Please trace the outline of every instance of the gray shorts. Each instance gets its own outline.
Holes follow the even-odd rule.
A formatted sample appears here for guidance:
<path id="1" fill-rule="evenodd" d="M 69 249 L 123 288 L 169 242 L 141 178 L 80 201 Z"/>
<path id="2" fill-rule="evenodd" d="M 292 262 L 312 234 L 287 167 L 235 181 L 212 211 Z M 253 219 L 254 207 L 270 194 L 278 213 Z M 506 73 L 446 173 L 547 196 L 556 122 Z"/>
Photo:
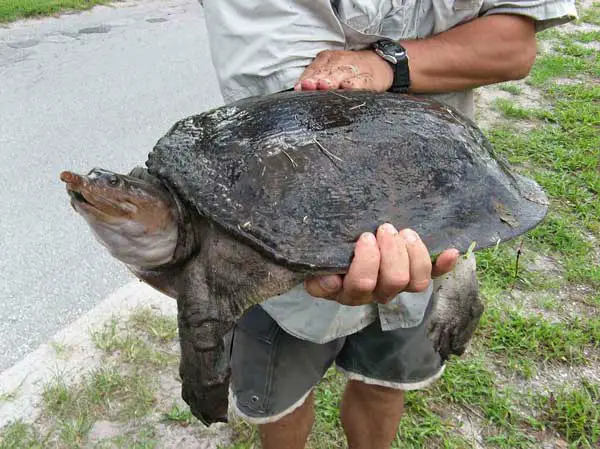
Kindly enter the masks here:
<path id="1" fill-rule="evenodd" d="M 236 413 L 251 423 L 258 424 L 276 421 L 300 406 L 333 363 L 350 379 L 397 389 L 408 390 L 425 388 L 441 376 L 444 369 L 443 361 L 427 337 L 427 323 L 431 310 L 431 303 L 420 326 L 382 332 L 379 321 L 354 334 L 323 344 L 319 344 L 299 339 L 287 333 L 259 306 L 252 307 L 237 323 L 233 336 L 231 356 L 231 403 Z"/>

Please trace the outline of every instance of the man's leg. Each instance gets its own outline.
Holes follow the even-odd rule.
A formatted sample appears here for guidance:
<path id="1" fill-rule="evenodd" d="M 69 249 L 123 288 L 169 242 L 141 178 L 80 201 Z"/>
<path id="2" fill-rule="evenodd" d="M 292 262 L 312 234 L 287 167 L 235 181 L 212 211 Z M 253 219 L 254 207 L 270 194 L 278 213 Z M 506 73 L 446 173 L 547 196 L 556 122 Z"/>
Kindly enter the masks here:
<path id="1" fill-rule="evenodd" d="M 280 449 L 284 448 L 291 449 L 303 449 L 305 445 L 314 422 L 314 394 L 311 392 L 302 406 L 298 407 L 295 411 L 272 423 L 259 425 L 259 429 L 260 437 L 263 449 Z"/>
<path id="2" fill-rule="evenodd" d="M 443 362 L 428 336 L 429 320 L 434 303 L 430 300 L 421 322 L 414 326 L 383 331 L 379 320 L 347 338 L 343 348 L 336 360 L 337 367 L 344 372 L 349 381 L 343 398 L 341 413 L 342 421 L 351 449 L 388 449 L 394 439 L 403 410 L 403 391 L 426 388 L 443 374 Z"/>
<path id="3" fill-rule="evenodd" d="M 232 404 L 236 413 L 250 423 L 258 425 L 263 449 L 300 449 L 304 447 L 314 421 L 314 399 L 312 390 L 332 364 L 343 346 L 345 339 L 340 339 L 324 344 L 317 344 L 299 339 L 287 333 L 259 306 L 255 306 L 245 313 L 234 329 L 230 364 L 232 371 L 231 387 L 233 400 Z"/>
<path id="4" fill-rule="evenodd" d="M 353 380 L 349 380 L 344 393 L 341 409 L 341 418 L 343 427 L 347 437 L 350 449 L 389 449 L 396 433 L 403 410 L 404 401 L 403 391 L 381 386 L 368 384 Z"/>

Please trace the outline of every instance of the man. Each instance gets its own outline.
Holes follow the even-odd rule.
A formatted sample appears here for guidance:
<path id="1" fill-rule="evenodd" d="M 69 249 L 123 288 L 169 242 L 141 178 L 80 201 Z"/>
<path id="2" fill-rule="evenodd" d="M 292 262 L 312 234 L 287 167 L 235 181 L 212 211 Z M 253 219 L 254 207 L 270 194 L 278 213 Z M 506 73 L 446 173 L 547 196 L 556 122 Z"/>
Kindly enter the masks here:
<path id="1" fill-rule="evenodd" d="M 413 230 L 397 231 L 392 224 L 383 224 L 375 235 L 366 233 L 357 241 L 354 258 L 347 275 L 309 279 L 297 288 L 248 311 L 235 328 L 231 354 L 233 406 L 246 420 L 258 424 L 264 449 L 303 449 L 314 420 L 312 389 L 333 362 L 349 377 L 341 408 L 342 423 L 351 449 L 388 449 L 395 435 L 403 407 L 403 390 L 424 388 L 442 375 L 444 362 L 427 338 L 428 319 L 434 303 L 432 278 L 450 272 L 457 263 L 458 253 L 450 248 L 441 254 L 432 267 L 427 249 Z M 213 59 L 225 101 L 284 90 L 363 89 L 431 95 L 473 117 L 473 87 L 526 77 L 536 57 L 535 32 L 575 18 L 574 2 L 567 0 L 203 0 Z M 470 259 L 466 268 L 465 285 L 474 285 L 474 263 Z"/>

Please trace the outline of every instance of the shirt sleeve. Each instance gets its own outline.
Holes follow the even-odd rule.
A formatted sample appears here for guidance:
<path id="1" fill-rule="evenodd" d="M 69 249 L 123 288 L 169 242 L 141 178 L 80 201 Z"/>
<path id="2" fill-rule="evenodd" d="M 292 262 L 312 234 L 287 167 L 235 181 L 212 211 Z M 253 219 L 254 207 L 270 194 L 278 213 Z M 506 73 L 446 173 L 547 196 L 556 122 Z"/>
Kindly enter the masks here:
<path id="1" fill-rule="evenodd" d="M 536 23 L 536 31 L 541 31 L 545 29 L 563 24 L 576 19 L 577 13 L 574 0 L 484 0 L 480 15 L 503 14 L 511 14 L 524 16 L 532 18 Z"/>

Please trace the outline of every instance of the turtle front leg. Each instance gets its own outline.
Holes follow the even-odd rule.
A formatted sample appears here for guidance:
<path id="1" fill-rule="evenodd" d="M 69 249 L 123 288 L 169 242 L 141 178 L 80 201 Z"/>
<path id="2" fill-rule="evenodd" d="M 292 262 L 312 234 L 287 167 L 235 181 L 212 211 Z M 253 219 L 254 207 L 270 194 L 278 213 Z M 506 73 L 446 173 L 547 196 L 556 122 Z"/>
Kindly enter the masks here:
<path id="1" fill-rule="evenodd" d="M 193 414 L 206 424 L 227 421 L 229 376 L 229 347 L 225 340 L 238 318 L 250 307 L 290 289 L 302 280 L 304 276 L 273 264 L 257 252 L 222 233 L 212 229 L 203 236 L 200 252 L 187 265 L 179 281 L 178 316 L 181 350 L 180 374 L 183 385 L 182 397 L 189 404 Z"/>
<path id="2" fill-rule="evenodd" d="M 208 286 L 204 264 L 193 261 L 186 268 L 180 279 L 180 293 L 177 299 L 178 305 L 178 324 L 181 350 L 180 375 L 182 382 L 182 396 L 194 415 L 207 426 L 216 422 L 227 422 L 229 380 L 230 376 L 228 360 L 229 356 L 225 343 L 224 338 L 234 325 L 234 319 L 225 304 L 220 303 Z"/>

